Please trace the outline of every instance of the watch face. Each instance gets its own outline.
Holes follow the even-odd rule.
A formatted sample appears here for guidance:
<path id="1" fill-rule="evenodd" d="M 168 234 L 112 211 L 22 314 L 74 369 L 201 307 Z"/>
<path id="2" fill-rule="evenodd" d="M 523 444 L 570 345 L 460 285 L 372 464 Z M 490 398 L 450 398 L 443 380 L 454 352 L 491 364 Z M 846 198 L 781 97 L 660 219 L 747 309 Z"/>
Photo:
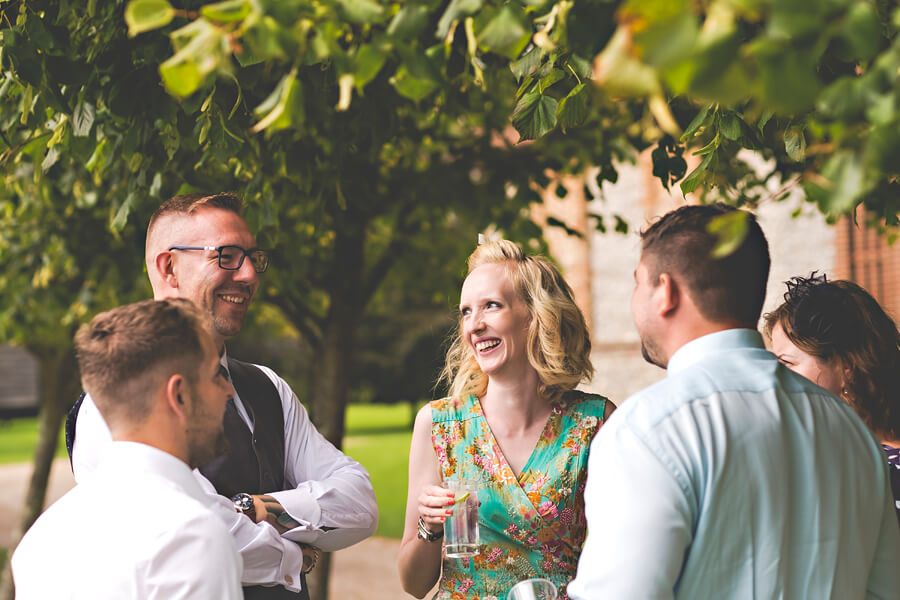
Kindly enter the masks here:
<path id="1" fill-rule="evenodd" d="M 250 510 L 253 506 L 253 502 L 252 498 L 249 494 L 241 493 L 236 495 L 232 498 L 235 508 L 243 512 Z"/>

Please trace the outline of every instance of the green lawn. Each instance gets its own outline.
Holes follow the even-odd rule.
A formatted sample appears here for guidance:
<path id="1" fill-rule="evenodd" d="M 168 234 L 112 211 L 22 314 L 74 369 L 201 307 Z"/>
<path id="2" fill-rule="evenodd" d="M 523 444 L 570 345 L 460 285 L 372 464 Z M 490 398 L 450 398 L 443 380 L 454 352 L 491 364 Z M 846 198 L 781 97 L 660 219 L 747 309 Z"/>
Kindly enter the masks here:
<path id="1" fill-rule="evenodd" d="M 398 539 L 402 536 L 408 483 L 408 461 L 411 432 L 408 428 L 410 420 L 410 408 L 405 405 L 353 405 L 348 408 L 347 421 L 347 432 L 344 443 L 345 452 L 360 462 L 370 474 L 378 503 L 380 516 L 376 535 Z"/>
<path id="2" fill-rule="evenodd" d="M 377 535 L 388 537 L 399 538 L 402 534 L 407 488 L 409 447 L 411 432 L 407 429 L 410 422 L 410 408 L 406 405 L 350 405 L 347 415 L 347 431 L 344 444 L 345 452 L 363 464 L 370 473 L 379 505 L 380 516 Z M 32 459 L 37 436 L 37 420 L 33 418 L 0 421 L 0 464 L 26 462 Z M 66 456 L 63 433 L 61 433 L 57 456 Z"/>
<path id="3" fill-rule="evenodd" d="M 0 464 L 27 462 L 32 460 L 36 443 L 38 426 L 37 418 L 21 418 L 9 420 L 0 420 Z M 66 457 L 66 452 L 63 432 L 61 429 L 57 450 L 57 456 Z"/>

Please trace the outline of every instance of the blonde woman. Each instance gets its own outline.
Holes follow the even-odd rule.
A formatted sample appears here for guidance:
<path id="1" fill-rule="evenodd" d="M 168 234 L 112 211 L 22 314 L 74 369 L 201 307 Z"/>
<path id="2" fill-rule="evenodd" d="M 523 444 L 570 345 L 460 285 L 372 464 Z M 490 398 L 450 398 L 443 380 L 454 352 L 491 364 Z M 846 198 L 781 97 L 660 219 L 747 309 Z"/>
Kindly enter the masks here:
<path id="1" fill-rule="evenodd" d="M 404 534 L 398 561 L 404 590 L 422 599 L 439 580 L 436 600 L 504 599 L 516 581 L 536 577 L 551 579 L 560 590 L 560 598 L 567 598 L 565 587 L 574 575 L 585 535 L 584 490 L 589 443 L 615 405 L 600 396 L 582 393 L 573 388 L 592 377 L 589 333 L 570 289 L 556 268 L 543 257 L 529 257 L 513 242 L 501 241 L 480 245 L 468 259 L 468 275 L 461 290 L 458 334 L 448 352 L 443 378 L 450 383 L 451 396 L 427 404 L 417 415 L 411 446 L 408 496 Z M 441 542 L 444 521 L 454 508 L 454 494 L 440 485 L 448 479 L 481 480 L 485 485 L 479 493 L 480 553 L 467 559 L 442 559 Z"/>

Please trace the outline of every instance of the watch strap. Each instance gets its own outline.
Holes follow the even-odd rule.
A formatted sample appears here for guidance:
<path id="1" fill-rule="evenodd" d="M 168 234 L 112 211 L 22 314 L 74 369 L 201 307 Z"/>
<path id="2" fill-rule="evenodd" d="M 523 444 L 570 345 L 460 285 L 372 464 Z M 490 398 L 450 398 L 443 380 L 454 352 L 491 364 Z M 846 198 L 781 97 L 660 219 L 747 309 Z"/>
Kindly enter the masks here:
<path id="1" fill-rule="evenodd" d="M 444 534 L 442 529 L 440 532 L 433 532 L 428 529 L 422 517 L 420 516 L 417 522 L 417 536 L 418 538 L 428 542 L 434 542 L 440 540 Z"/>

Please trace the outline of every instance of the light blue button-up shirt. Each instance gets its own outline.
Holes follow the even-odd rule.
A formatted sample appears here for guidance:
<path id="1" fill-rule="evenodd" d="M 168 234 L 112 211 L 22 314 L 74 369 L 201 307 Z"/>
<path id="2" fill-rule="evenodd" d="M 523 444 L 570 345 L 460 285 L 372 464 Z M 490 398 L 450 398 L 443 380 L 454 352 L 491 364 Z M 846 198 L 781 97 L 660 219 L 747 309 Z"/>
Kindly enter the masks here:
<path id="1" fill-rule="evenodd" d="M 734 329 L 703 336 L 685 345 L 670 358 L 667 378 L 630 398 L 597 433 L 590 451 L 586 493 L 588 534 L 575 579 L 567 589 L 572 600 L 675 598 L 692 599 L 900 599 L 900 538 L 883 451 L 867 428 L 846 403 L 779 364 L 755 330 Z"/>

